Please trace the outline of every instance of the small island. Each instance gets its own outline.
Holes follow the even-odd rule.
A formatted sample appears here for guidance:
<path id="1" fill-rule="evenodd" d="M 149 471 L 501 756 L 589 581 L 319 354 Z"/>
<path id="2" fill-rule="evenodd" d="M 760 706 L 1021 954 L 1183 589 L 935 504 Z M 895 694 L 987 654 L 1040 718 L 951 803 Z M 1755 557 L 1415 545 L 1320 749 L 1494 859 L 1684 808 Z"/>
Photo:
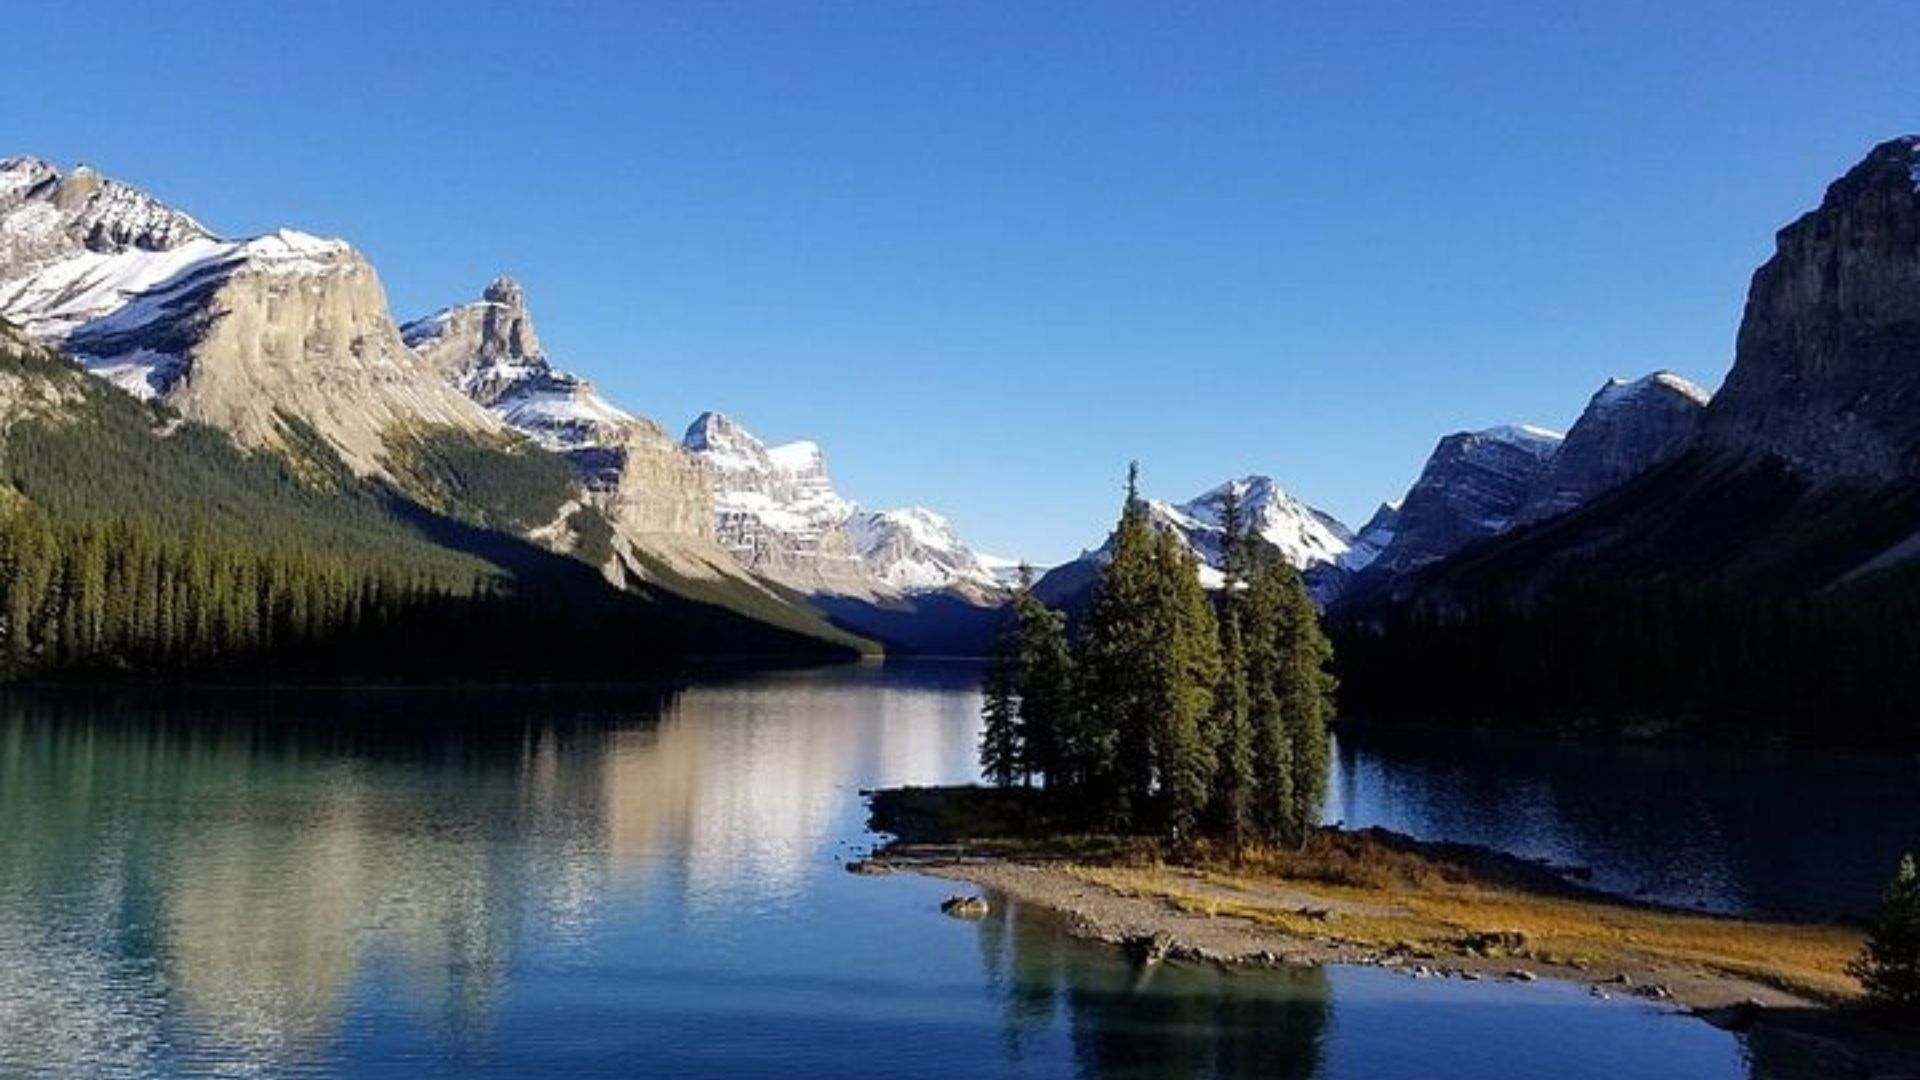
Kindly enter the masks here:
<path id="1" fill-rule="evenodd" d="M 981 887 L 989 895 L 953 897 L 944 911 L 975 919 L 1008 902 L 1058 911 L 1073 934 L 1123 947 L 1142 965 L 1169 960 L 1255 966 L 1350 964 L 1394 968 L 1416 978 L 1566 980 L 1587 984 L 1596 997 L 1629 996 L 1673 1004 L 1722 1027 L 1804 1042 L 1804 1052 L 1836 1070 L 1877 1070 L 1915 1057 L 1920 1038 L 1888 1010 L 1861 1005 L 1870 935 L 1863 927 L 1700 913 L 1615 896 L 1593 888 L 1580 868 L 1550 866 L 1478 846 L 1420 840 L 1378 829 L 1353 831 L 1320 826 L 1335 683 L 1328 670 L 1332 652 L 1299 574 L 1245 532 L 1231 488 L 1224 508 L 1223 581 L 1211 596 L 1201 588 L 1192 555 L 1152 526 L 1137 493 L 1137 467 L 1090 605 L 1073 627 L 1023 583 L 986 674 L 980 765 L 990 785 L 871 791 L 871 830 L 893 838 L 849 869 L 862 874 L 906 870 Z"/>
<path id="2" fill-rule="evenodd" d="M 1564 980 L 1588 985 L 1595 996 L 1630 996 L 1669 1004 L 1729 1030 L 1804 1043 L 1804 1052 L 1842 1075 L 1875 1075 L 1920 1056 L 1920 1032 L 1860 1003 L 1860 982 L 1849 972 L 1868 935 L 1858 926 L 1691 912 L 1607 894 L 1580 882 L 1581 869 L 1554 867 L 1473 845 L 1421 841 L 1380 829 L 1316 828 L 1299 848 L 1226 847 L 1205 841 L 1177 849 L 1157 837 L 1070 832 L 1043 790 L 964 786 L 890 789 L 869 793 L 872 830 L 893 837 L 849 869 L 870 874 L 907 871 L 978 887 L 991 910 L 1009 902 L 1056 911 L 1071 934 L 1124 949 L 1139 962 L 1183 961 L 1245 967 L 1348 964 L 1396 969 L 1413 978 Z"/>

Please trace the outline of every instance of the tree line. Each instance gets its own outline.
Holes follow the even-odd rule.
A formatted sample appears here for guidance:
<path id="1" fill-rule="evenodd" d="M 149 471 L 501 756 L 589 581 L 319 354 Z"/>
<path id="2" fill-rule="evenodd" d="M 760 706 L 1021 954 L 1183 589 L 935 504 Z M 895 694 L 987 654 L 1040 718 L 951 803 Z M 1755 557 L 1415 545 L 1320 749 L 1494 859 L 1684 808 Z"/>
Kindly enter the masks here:
<path id="1" fill-rule="evenodd" d="M 672 666 L 684 656 L 685 624 L 657 602 L 612 589 L 587 572 L 575 583 L 548 580 L 530 588 L 501 576 L 433 574 L 295 543 L 266 544 L 198 526 L 173 531 L 136 517 L 105 522 L 63 522 L 27 505 L 0 515 L 0 680 L 113 676 L 276 678 L 625 678 Z"/>
<path id="2" fill-rule="evenodd" d="M 1539 726 L 1577 721 L 1604 724 L 1651 718 L 1708 731 L 1763 732 L 1824 741 L 1898 741 L 1915 737 L 1912 706 L 1920 687 L 1920 572 L 1897 569 L 1848 585 L 1808 593 L 1732 585 L 1649 581 L 1562 583 L 1527 598 L 1487 593 L 1421 606 L 1333 619 L 1328 627 L 1338 647 L 1344 709 L 1361 716 Z"/>
<path id="3" fill-rule="evenodd" d="M 1299 574 L 1246 527 L 1236 493 L 1230 490 L 1223 508 L 1223 584 L 1211 597 L 1201 585 L 1198 558 L 1172 533 L 1154 529 L 1139 491 L 1137 467 L 1129 472 L 1126 498 L 1092 602 L 1077 633 L 1069 635 L 1066 617 L 1038 600 L 1025 573 L 986 673 L 980 762 L 994 785 L 1042 785 L 1054 805 L 1092 827 L 1117 832 L 1153 832 L 1183 844 L 1203 836 L 1229 841 L 1298 844 L 1318 822 L 1324 794 L 1334 679 L 1327 669 L 1333 653 Z"/>

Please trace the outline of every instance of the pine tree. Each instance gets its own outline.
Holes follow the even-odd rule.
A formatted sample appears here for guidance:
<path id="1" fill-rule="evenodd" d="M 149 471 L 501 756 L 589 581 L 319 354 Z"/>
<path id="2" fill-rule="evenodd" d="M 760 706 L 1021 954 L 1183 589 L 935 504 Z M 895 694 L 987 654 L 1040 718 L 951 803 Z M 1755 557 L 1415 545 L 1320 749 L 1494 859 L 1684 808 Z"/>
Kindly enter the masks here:
<path id="1" fill-rule="evenodd" d="M 1085 769 L 1085 796 L 1090 808 L 1115 829 L 1130 829 L 1147 811 L 1154 787 L 1155 734 L 1160 722 L 1145 659 L 1155 653 L 1156 572 L 1153 534 L 1145 504 L 1138 494 L 1138 463 L 1129 469 L 1126 500 L 1083 629 L 1078 666 Z"/>
<path id="2" fill-rule="evenodd" d="M 1209 735 L 1215 759 L 1215 772 L 1209 817 L 1211 827 L 1238 847 L 1253 828 L 1254 746 L 1245 641 L 1241 628 L 1245 559 L 1247 542 L 1238 486 L 1229 484 L 1223 498 L 1221 556 L 1223 576 L 1218 615 L 1220 668 Z"/>
<path id="3" fill-rule="evenodd" d="M 1294 838 L 1294 810 L 1292 744 L 1283 712 L 1277 681 L 1272 675 L 1282 664 L 1280 652 L 1280 583 L 1275 575 L 1255 570 L 1237 603 L 1246 659 L 1253 784 L 1250 816 L 1257 832 L 1267 841 L 1286 842 Z"/>
<path id="4" fill-rule="evenodd" d="M 1920 1012 L 1920 871 L 1912 854 L 1905 855 L 1883 897 L 1862 954 L 1849 965 L 1848 972 L 1860 981 L 1870 1002 L 1905 1013 Z"/>
<path id="5" fill-rule="evenodd" d="M 1209 797 L 1216 756 L 1205 735 L 1220 670 L 1218 633 L 1209 601 L 1200 583 L 1197 560 L 1171 532 L 1162 532 L 1156 540 L 1157 598 L 1155 648 L 1146 665 L 1156 683 L 1152 696 L 1159 714 L 1156 770 L 1159 777 L 1167 832 L 1175 841 L 1186 841 L 1196 835 Z"/>
<path id="6" fill-rule="evenodd" d="M 983 726 L 979 755 L 982 772 L 992 784 L 1003 787 L 1010 786 L 1023 776 L 1023 749 L 1018 717 L 1018 658 L 1017 627 L 1009 626 L 997 636 L 993 655 L 986 670 L 984 683 Z"/>
<path id="7" fill-rule="evenodd" d="M 1253 824 L 1254 763 L 1255 751 L 1248 690 L 1246 649 L 1239 627 L 1240 614 L 1230 602 L 1220 618 L 1220 675 L 1214 695 L 1211 734 L 1215 767 L 1210 815 L 1211 826 L 1237 848 L 1251 832 Z"/>
<path id="8" fill-rule="evenodd" d="M 1028 782 L 1039 776 L 1051 788 L 1070 784 L 1077 753 L 1078 734 L 1074 714 L 1073 687 L 1073 662 L 1067 638 L 1066 618 L 1032 594 L 1032 568 L 1022 565 L 1013 603 L 1017 632 L 1019 717 L 1024 750 L 1023 769 Z"/>
<path id="9" fill-rule="evenodd" d="M 1319 614 L 1297 570 L 1277 558 L 1269 559 L 1265 572 L 1277 578 L 1279 643 L 1276 652 L 1278 663 L 1274 670 L 1275 694 L 1287 731 L 1291 772 L 1289 837 L 1299 843 L 1319 822 L 1324 803 L 1329 753 L 1328 723 L 1333 716 L 1336 681 L 1329 671 L 1333 650 L 1319 624 Z"/>

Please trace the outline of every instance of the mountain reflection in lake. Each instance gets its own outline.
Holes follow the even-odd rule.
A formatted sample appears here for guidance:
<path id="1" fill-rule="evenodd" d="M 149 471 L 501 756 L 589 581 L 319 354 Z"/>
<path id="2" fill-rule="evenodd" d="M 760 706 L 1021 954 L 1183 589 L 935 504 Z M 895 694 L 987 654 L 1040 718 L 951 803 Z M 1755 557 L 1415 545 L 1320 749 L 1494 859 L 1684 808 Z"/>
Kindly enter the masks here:
<path id="1" fill-rule="evenodd" d="M 977 669 L 937 666 L 848 668 L 717 680 L 684 689 L 37 693 L 0 695 L 0 1077 L 762 1075 L 1478 1076 L 1536 1067 L 1567 1077 L 1776 1075 L 1747 1061 L 1734 1037 L 1638 1003 L 1598 1003 L 1569 988 L 1422 982 L 1368 970 L 1236 973 L 1173 963 L 1139 973 L 1114 952 L 1068 938 L 1049 913 L 1004 907 L 977 925 L 937 915 L 947 884 L 906 875 L 863 879 L 841 869 L 865 842 L 860 787 L 971 780 L 978 729 Z"/>

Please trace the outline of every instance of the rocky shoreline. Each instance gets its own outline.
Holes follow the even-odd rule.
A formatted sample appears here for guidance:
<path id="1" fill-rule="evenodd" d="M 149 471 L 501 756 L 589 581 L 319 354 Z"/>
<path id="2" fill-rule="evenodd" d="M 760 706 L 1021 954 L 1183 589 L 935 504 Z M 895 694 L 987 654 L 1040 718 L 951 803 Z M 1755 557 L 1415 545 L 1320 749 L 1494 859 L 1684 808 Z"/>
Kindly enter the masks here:
<path id="1" fill-rule="evenodd" d="M 868 874 L 902 871 L 972 885 L 987 892 L 981 904 L 953 912 L 968 917 L 988 914 L 996 899 L 1047 908 L 1061 916 L 1072 936 L 1112 945 L 1145 962 L 1172 960 L 1235 966 L 1305 966 L 1339 964 L 1388 968 L 1419 978 L 1502 979 L 1519 982 L 1550 978 L 1586 984 L 1597 997 L 1629 996 L 1670 1003 L 1725 1026 L 1739 1027 L 1765 1010 L 1823 1010 L 1823 1003 L 1760 981 L 1675 965 L 1570 965 L 1529 956 L 1524 933 L 1492 931 L 1452 952 L 1408 946 L 1382 948 L 1343 940 L 1333 935 L 1306 937 L 1238 917 L 1185 910 L 1161 897 L 1126 893 L 1077 875 L 1064 866 L 944 853 L 905 846 L 852 865 L 852 871 Z M 1300 893 L 1303 911 L 1328 915 L 1353 905 Z"/>
<path id="2" fill-rule="evenodd" d="M 1821 928 L 1704 917 L 1599 894 L 1566 871 L 1460 845 L 1428 844 L 1384 833 L 1358 840 L 1421 853 L 1441 853 L 1455 864 L 1470 867 L 1467 888 L 1496 894 L 1518 924 L 1527 925 L 1534 906 L 1557 917 L 1605 922 L 1626 943 L 1618 948 L 1571 951 L 1564 935 L 1495 928 L 1434 936 L 1416 891 L 1365 890 L 1290 879 L 1239 877 L 1196 867 L 1074 857 L 985 843 L 900 839 L 847 867 L 863 875 L 907 872 L 968 885 L 942 908 L 955 918 L 983 918 L 1011 904 L 1055 912 L 1070 935 L 1123 949 L 1139 963 L 1204 963 L 1236 968 L 1336 965 L 1376 967 L 1417 979 L 1533 981 L 1547 979 L 1583 985 L 1596 999 L 1627 998 L 1683 1012 L 1744 1036 L 1794 1042 L 1825 1076 L 1920 1076 L 1920 1034 L 1890 1027 L 1854 1008 L 1837 1008 L 1843 996 L 1804 989 L 1760 970 L 1747 974 L 1702 958 L 1707 953 L 1639 932 L 1666 919 L 1699 920 L 1708 932 L 1745 933 L 1787 949 L 1786 932 L 1823 933 Z"/>

